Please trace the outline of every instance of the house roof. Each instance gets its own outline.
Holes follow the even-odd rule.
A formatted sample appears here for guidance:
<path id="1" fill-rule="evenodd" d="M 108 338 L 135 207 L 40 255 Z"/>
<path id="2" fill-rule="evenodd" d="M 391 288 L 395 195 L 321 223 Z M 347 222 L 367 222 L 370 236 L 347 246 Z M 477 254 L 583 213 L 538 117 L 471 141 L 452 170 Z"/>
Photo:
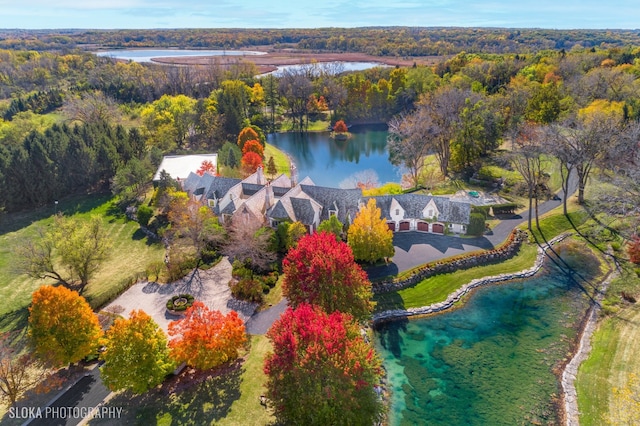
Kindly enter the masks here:
<path id="1" fill-rule="evenodd" d="M 174 179 L 182 181 L 188 179 L 191 172 L 196 172 L 200 167 L 204 161 L 208 161 L 212 162 L 215 168 L 217 165 L 217 154 L 212 154 L 179 155 L 169 156 L 164 156 L 162 161 L 157 170 L 152 181 L 159 181 L 161 172 L 164 170 Z"/>
<path id="2" fill-rule="evenodd" d="M 247 196 L 251 196 L 261 190 L 261 189 L 265 187 L 262 185 L 250 183 L 242 182 L 242 190 L 243 194 Z"/>
<path id="3" fill-rule="evenodd" d="M 284 206 L 282 201 L 279 200 L 271 209 L 268 213 L 268 216 L 272 217 L 274 219 L 288 219 L 293 221 L 295 219 L 294 218 L 290 216 L 287 210 Z"/>
<path id="4" fill-rule="evenodd" d="M 291 203 L 295 213 L 296 220 L 306 225 L 310 225 L 314 222 L 315 214 L 314 208 L 312 207 L 311 200 L 307 199 L 291 197 Z"/>
<path id="5" fill-rule="evenodd" d="M 470 204 L 460 202 L 452 201 L 445 197 L 413 194 L 400 194 L 398 195 L 392 195 L 369 197 L 367 199 L 372 198 L 376 200 L 376 205 L 381 209 L 381 213 L 387 220 L 391 220 L 391 203 L 394 198 L 405 211 L 405 218 L 422 218 L 424 209 L 432 199 L 439 212 L 438 221 L 462 224 L 469 224 Z"/>
<path id="6" fill-rule="evenodd" d="M 302 191 L 308 195 L 324 207 L 321 213 L 320 222 L 329 219 L 329 210 L 334 210 L 337 206 L 337 217 L 342 223 L 346 223 L 349 215 L 353 219 L 359 210 L 359 203 L 362 199 L 362 191 L 359 189 L 344 189 L 324 187 L 309 185 L 301 185 Z"/>

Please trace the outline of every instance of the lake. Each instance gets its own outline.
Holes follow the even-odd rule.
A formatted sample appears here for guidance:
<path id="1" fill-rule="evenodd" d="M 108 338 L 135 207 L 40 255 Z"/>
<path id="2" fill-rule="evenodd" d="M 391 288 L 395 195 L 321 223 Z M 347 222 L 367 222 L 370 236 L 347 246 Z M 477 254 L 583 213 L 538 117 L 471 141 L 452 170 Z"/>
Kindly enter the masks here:
<path id="1" fill-rule="evenodd" d="M 390 419 L 390 425 L 476 425 L 559 424 L 554 403 L 561 390 L 554 372 L 576 338 L 578 326 L 590 302 L 581 287 L 591 286 L 576 274 L 567 275 L 554 265 L 545 265 L 542 271 L 531 279 L 481 288 L 474 293 L 463 307 L 453 311 L 423 319 L 398 321 L 380 325 L 376 333 L 376 346 L 383 359 L 392 393 Z M 566 262 L 588 280 L 596 276 L 598 262 L 572 245 L 564 245 L 560 250 Z"/>
<path id="2" fill-rule="evenodd" d="M 260 75 L 262 76 L 272 74 L 277 77 L 279 77 L 286 71 L 298 71 L 311 68 L 311 75 L 319 75 L 322 71 L 330 75 L 336 75 L 344 72 L 359 71 L 377 67 L 390 67 L 390 65 L 376 62 L 341 61 L 331 61 L 312 64 L 306 64 L 284 65 L 278 66 L 276 70 L 266 73 Z M 312 68 L 316 66 L 316 70 Z"/>
<path id="3" fill-rule="evenodd" d="M 358 181 L 363 182 L 374 177 L 381 184 L 401 181 L 401 169 L 389 163 L 386 147 L 387 132 L 386 127 L 380 126 L 354 127 L 350 131 L 354 137 L 345 141 L 337 141 L 330 138 L 330 132 L 312 132 L 303 134 L 293 132 L 270 134 L 267 138 L 268 142 L 289 154 L 296 166 L 299 180 L 307 176 L 311 177 L 315 184 L 321 186 L 349 188 L 354 188 Z"/>
<path id="4" fill-rule="evenodd" d="M 130 60 L 136 62 L 151 62 L 152 58 L 167 57 L 186 57 L 209 56 L 253 56 L 266 54 L 266 52 L 248 51 L 222 50 L 207 50 L 149 49 L 120 49 L 116 50 L 94 52 L 97 56 L 110 57 L 115 59 Z"/>

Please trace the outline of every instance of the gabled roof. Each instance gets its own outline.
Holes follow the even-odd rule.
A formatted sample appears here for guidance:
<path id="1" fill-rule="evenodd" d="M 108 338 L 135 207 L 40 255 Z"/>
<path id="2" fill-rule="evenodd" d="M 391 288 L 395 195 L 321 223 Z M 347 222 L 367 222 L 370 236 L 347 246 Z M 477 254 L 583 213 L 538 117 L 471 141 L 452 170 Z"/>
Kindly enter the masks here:
<path id="1" fill-rule="evenodd" d="M 295 213 L 296 220 L 306 225 L 310 225 L 314 222 L 315 214 L 314 209 L 309 199 L 297 198 L 291 198 L 291 203 Z"/>
<path id="2" fill-rule="evenodd" d="M 392 219 L 390 214 L 392 200 L 395 199 L 405 211 L 405 218 L 422 218 L 424 209 L 432 199 L 439 212 L 438 220 L 442 222 L 446 222 L 462 224 L 469 224 L 470 204 L 452 201 L 445 197 L 414 194 L 399 194 L 397 195 L 392 195 L 369 197 L 367 199 L 372 198 L 376 200 L 377 207 L 381 209 L 381 215 L 388 220 Z"/>
<path id="3" fill-rule="evenodd" d="M 243 182 L 242 183 L 242 191 L 244 195 L 249 197 L 253 195 L 263 188 L 264 186 L 262 185 Z"/>
<path id="4" fill-rule="evenodd" d="M 292 221 L 294 220 L 294 218 L 290 216 L 283 204 L 283 202 L 279 200 L 268 212 L 268 216 L 274 219 L 282 220 L 284 219 L 288 219 Z"/>
<path id="5" fill-rule="evenodd" d="M 221 177 L 216 177 L 209 186 L 206 191 L 206 198 L 211 199 L 217 198 L 218 199 L 222 198 L 231 188 L 239 183 L 240 179 Z"/>
<path id="6" fill-rule="evenodd" d="M 362 198 L 362 191 L 359 189 L 346 189 L 332 188 L 301 184 L 302 191 L 317 202 L 324 207 L 321 213 L 320 222 L 329 219 L 329 210 L 334 210 L 337 206 L 337 217 L 342 223 L 346 223 L 349 213 L 352 219 L 354 218 L 359 209 L 359 202 Z"/>

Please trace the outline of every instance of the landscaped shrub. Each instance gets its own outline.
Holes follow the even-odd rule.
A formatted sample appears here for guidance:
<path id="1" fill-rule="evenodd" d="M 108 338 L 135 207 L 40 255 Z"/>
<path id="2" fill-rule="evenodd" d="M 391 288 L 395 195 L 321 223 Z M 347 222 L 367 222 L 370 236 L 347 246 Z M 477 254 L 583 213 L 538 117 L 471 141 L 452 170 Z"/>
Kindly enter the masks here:
<path id="1" fill-rule="evenodd" d="M 489 214 L 491 206 L 479 206 L 473 205 L 471 211 L 473 213 L 478 213 L 483 215 L 484 219 L 487 219 L 489 216 Z"/>
<path id="2" fill-rule="evenodd" d="M 244 278 L 236 283 L 231 285 L 231 289 L 232 295 L 238 299 L 257 303 L 261 303 L 263 299 L 263 284 L 258 280 L 250 278 Z"/>
<path id="3" fill-rule="evenodd" d="M 151 218 L 153 217 L 153 209 L 150 207 L 146 205 L 142 205 L 138 208 L 137 213 L 137 219 L 139 224 L 144 227 L 147 227 Z"/>
<path id="4" fill-rule="evenodd" d="M 516 203 L 505 203 L 503 204 L 497 204 L 492 206 L 494 216 L 495 215 L 510 214 L 514 214 L 516 209 L 519 207 Z"/>
<path id="5" fill-rule="evenodd" d="M 471 213 L 470 218 L 470 222 L 467 228 L 467 234 L 472 235 L 483 235 L 485 228 L 485 219 L 482 213 Z"/>
<path id="6" fill-rule="evenodd" d="M 166 308 L 171 311 L 181 312 L 184 311 L 193 305 L 194 297 L 190 294 L 184 293 L 186 294 L 182 294 L 176 295 L 169 299 L 166 304 Z"/>
<path id="7" fill-rule="evenodd" d="M 245 278 L 253 278 L 253 271 L 246 266 L 244 262 L 236 259 L 232 265 L 232 276 L 239 280 Z"/>

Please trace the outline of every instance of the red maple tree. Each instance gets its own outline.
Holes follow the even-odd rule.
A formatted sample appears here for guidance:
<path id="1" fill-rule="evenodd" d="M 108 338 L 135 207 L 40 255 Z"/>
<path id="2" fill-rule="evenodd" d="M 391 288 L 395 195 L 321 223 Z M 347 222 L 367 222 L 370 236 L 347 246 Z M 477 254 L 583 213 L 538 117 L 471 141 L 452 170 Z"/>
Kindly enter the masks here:
<path id="1" fill-rule="evenodd" d="M 262 160 L 261 156 L 254 152 L 250 151 L 242 156 L 241 163 L 243 171 L 248 175 L 256 172 L 258 167 L 262 166 Z"/>
<path id="2" fill-rule="evenodd" d="M 348 131 L 348 130 L 347 126 L 343 120 L 338 120 L 335 124 L 333 130 L 337 133 L 344 133 Z"/>
<path id="3" fill-rule="evenodd" d="M 179 363 L 184 362 L 190 366 L 204 370 L 213 368 L 238 357 L 238 350 L 246 341 L 245 325 L 234 310 L 225 315 L 218 311 L 210 309 L 200 301 L 196 301 L 186 312 L 184 318 L 170 323 L 168 330 L 169 335 L 174 337 L 169 341 L 170 356 Z"/>
<path id="4" fill-rule="evenodd" d="M 294 307 L 302 303 L 309 303 L 320 306 L 327 312 L 339 311 L 349 313 L 359 320 L 365 319 L 370 315 L 373 305 L 371 301 L 372 295 L 371 284 L 362 268 L 355 262 L 351 248 L 346 243 L 337 240 L 333 234 L 325 232 L 320 232 L 302 237 L 295 248 L 290 249 L 283 262 L 284 273 L 283 290 L 285 296 Z"/>
<path id="5" fill-rule="evenodd" d="M 243 155 L 247 153 L 248 152 L 254 152 L 258 154 L 262 159 L 264 156 L 264 149 L 260 142 L 256 140 L 248 140 L 244 145 L 242 149 L 242 153 Z"/>
<path id="6" fill-rule="evenodd" d="M 635 264 L 640 264 L 640 236 L 634 234 L 628 244 L 627 248 L 627 252 L 629 256 L 631 262 Z"/>
<path id="7" fill-rule="evenodd" d="M 200 176 L 203 176 L 205 172 L 207 172 L 215 176 L 216 174 L 216 168 L 214 164 L 209 160 L 204 160 L 201 164 L 200 168 L 195 172 Z"/>
<path id="8" fill-rule="evenodd" d="M 308 304 L 301 304 L 294 310 L 289 307 L 267 333 L 275 353 L 268 354 L 265 360 L 264 370 L 267 376 L 267 396 L 272 405 L 279 420 L 286 424 L 372 424 L 383 408 L 374 388 L 379 382 L 381 371 L 380 362 L 371 346 L 364 341 L 359 328 L 350 315 L 337 312 L 330 314 Z"/>

